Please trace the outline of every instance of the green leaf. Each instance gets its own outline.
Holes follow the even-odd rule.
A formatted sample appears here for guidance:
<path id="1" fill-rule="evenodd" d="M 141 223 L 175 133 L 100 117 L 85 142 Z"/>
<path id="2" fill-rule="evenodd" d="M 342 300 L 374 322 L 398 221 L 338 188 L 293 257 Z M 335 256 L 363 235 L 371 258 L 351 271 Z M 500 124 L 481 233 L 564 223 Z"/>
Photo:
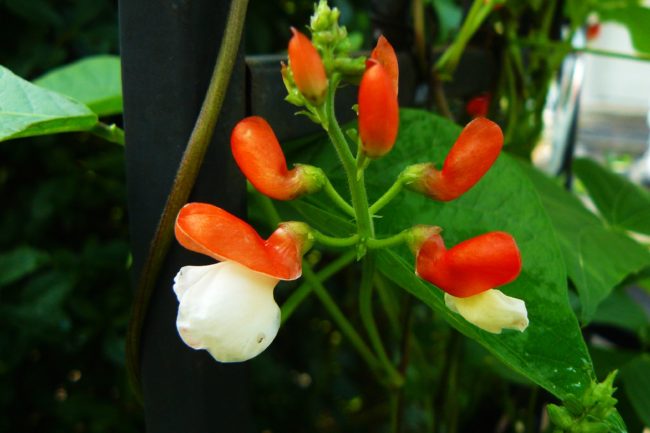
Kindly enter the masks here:
<path id="1" fill-rule="evenodd" d="M 610 171 L 589 159 L 578 159 L 574 161 L 573 167 L 576 174 L 585 186 L 603 218 L 613 226 L 650 235 L 650 194 L 625 178 Z"/>
<path id="2" fill-rule="evenodd" d="M 636 50 L 641 52 L 650 53 L 650 33 L 648 29 L 650 21 L 650 8 L 637 5 L 626 5 L 618 7 L 606 7 L 606 2 L 598 8 L 599 17 L 603 22 L 610 21 L 618 22 L 627 28 L 631 38 L 632 44 Z"/>
<path id="3" fill-rule="evenodd" d="M 50 71 L 33 82 L 37 85 L 73 98 L 85 104 L 99 116 L 113 115 L 122 113 L 122 98 L 120 60 L 119 56 L 103 55 L 86 58 Z"/>
<path id="4" fill-rule="evenodd" d="M 500 335 L 491 334 L 478 329 L 447 309 L 440 290 L 417 277 L 414 272 L 414 259 L 406 247 L 396 250 L 383 250 L 377 253 L 379 267 L 388 278 L 417 297 L 453 326 L 488 349 L 499 360 L 561 398 L 579 393 L 588 386 L 594 376 L 591 362 L 575 317 L 568 303 L 565 269 L 553 229 L 533 187 L 516 162 L 506 155 L 502 155 L 493 168 L 474 188 L 458 200 L 443 204 L 407 191 L 383 210 L 376 222 L 377 232 L 382 236 L 397 232 L 414 224 L 422 223 L 442 226 L 448 246 L 491 230 L 504 230 L 514 235 L 522 253 L 524 267 L 519 279 L 503 288 L 505 293 L 526 300 L 531 325 L 524 333 L 506 332 Z M 461 130 L 449 121 L 422 111 L 401 110 L 399 137 L 394 148 L 387 156 L 372 163 L 366 173 L 370 200 L 378 198 L 391 184 L 406 164 L 430 161 L 441 162 Z M 346 191 L 344 176 L 330 147 L 322 141 L 302 147 L 302 151 L 292 156 L 298 161 L 314 164 L 323 168 L 339 191 Z M 336 219 L 320 218 L 314 225 L 322 231 L 336 235 L 349 234 L 349 226 Z M 331 208 L 330 203 L 320 199 L 318 206 L 322 209 Z"/>
<path id="5" fill-rule="evenodd" d="M 650 355 L 643 354 L 624 366 L 621 370 L 621 375 L 626 393 L 637 414 L 646 426 L 650 426 Z"/>
<path id="6" fill-rule="evenodd" d="M 96 124 L 98 117 L 83 104 L 65 96 L 39 87 L 28 82 L 17 76 L 5 67 L 0 66 L 0 141 L 21 137 L 51 134 L 63 132 L 88 130 Z"/>
<path id="7" fill-rule="evenodd" d="M 593 318 L 593 323 L 598 323 L 617 326 L 634 332 L 638 332 L 647 326 L 649 321 L 648 315 L 643 308 L 633 299 L 629 295 L 624 289 L 618 288 L 611 293 L 599 306 Z"/>
<path id="8" fill-rule="evenodd" d="M 439 38 L 443 41 L 447 41 L 453 33 L 459 29 L 463 18 L 463 10 L 454 0 L 430 0 L 431 5 L 435 11 L 438 18 Z"/>
<path id="9" fill-rule="evenodd" d="M 527 165 L 522 164 L 526 173 L 536 186 L 545 209 L 550 217 L 558 237 L 569 276 L 576 287 L 581 301 L 581 321 L 586 324 L 590 321 L 598 306 L 625 277 L 642 269 L 650 263 L 650 256 L 647 249 L 625 235 L 604 226 L 600 219 L 586 209 L 576 197 L 559 186 L 543 174 Z"/>
<path id="10" fill-rule="evenodd" d="M 32 273 L 40 268 L 48 260 L 48 255 L 41 251 L 27 246 L 23 246 L 8 252 L 0 254 L 0 288 L 18 280 Z"/>

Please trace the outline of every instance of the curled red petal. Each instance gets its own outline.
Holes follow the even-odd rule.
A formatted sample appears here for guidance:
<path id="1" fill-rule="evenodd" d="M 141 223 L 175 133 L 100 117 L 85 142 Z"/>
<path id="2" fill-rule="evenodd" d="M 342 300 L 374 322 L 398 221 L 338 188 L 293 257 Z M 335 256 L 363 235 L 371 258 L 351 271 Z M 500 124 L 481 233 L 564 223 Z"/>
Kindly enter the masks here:
<path id="1" fill-rule="evenodd" d="M 520 273 L 522 264 L 519 250 L 513 237 L 509 233 L 494 231 L 463 241 L 447 251 L 442 236 L 435 234 L 423 243 L 416 256 L 416 273 L 422 278 L 430 282 L 455 297 L 469 297 L 513 281 Z"/>
<path id="2" fill-rule="evenodd" d="M 298 88 L 303 95 L 312 102 L 318 105 L 324 101 L 327 90 L 327 77 L 323 62 L 318 52 L 310 40 L 302 33 L 292 27 L 291 30 L 293 34 L 288 46 L 288 54 L 290 65 L 295 83 Z"/>
<path id="3" fill-rule="evenodd" d="M 270 197 L 280 200 L 288 200 L 298 197 L 302 192 L 302 184 L 299 173 L 296 169 L 288 170 L 285 157 L 278 141 L 270 125 L 262 117 L 253 116 L 241 120 L 234 128 L 231 135 L 231 147 L 233 155 L 240 169 L 257 190 Z"/>
<path id="4" fill-rule="evenodd" d="M 358 99 L 358 112 L 359 133 L 363 150 L 369 158 L 377 158 L 384 155 L 392 149 L 397 135 L 399 123 L 399 108 L 397 98 L 392 81 L 384 67 L 372 59 L 363 76 L 360 85 Z"/>
<path id="5" fill-rule="evenodd" d="M 301 276 L 301 255 L 302 249 L 301 240 L 281 227 L 266 241 L 247 223 L 219 207 L 203 203 L 189 203 L 182 208 L 177 217 L 175 228 L 175 234 L 179 243 L 189 250 L 210 256 L 220 261 L 232 260 L 254 271 L 282 280 L 292 280 Z"/>
<path id="6" fill-rule="evenodd" d="M 399 66 L 397 57 L 393 47 L 382 34 L 378 39 L 375 47 L 371 53 L 371 58 L 376 60 L 383 66 L 390 77 L 394 88 L 395 94 L 398 95 L 399 73 Z"/>
<path id="7" fill-rule="evenodd" d="M 421 189 L 437 200 L 450 201 L 462 195 L 476 184 L 490 168 L 496 160 L 503 145 L 503 135 L 499 125 L 485 118 L 479 117 L 467 124 L 456 141 L 446 158 L 441 171 L 432 168 L 427 172 Z"/>

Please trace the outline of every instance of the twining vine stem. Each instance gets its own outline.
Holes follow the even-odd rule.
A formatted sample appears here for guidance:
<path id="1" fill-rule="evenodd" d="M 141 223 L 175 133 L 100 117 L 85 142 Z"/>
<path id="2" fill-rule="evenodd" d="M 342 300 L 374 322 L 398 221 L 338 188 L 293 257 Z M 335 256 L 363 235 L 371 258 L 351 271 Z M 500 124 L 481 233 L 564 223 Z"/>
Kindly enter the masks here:
<path id="1" fill-rule="evenodd" d="M 136 289 L 126 341 L 126 356 L 127 370 L 136 393 L 140 394 L 140 338 L 150 299 L 173 236 L 173 228 L 176 216 L 188 199 L 197 177 L 221 110 L 240 45 L 248 4 L 248 0 L 232 0 L 220 48 L 208 89 L 195 125 L 190 137 L 149 249 Z"/>

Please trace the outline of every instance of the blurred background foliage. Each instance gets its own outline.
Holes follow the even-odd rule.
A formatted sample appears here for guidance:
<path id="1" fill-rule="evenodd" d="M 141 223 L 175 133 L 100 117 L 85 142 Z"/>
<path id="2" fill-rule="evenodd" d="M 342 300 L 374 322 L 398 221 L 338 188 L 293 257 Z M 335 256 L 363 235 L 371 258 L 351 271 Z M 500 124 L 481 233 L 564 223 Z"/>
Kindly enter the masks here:
<path id="1" fill-rule="evenodd" d="M 124 172 L 123 148 L 85 132 L 14 140 L 0 143 L 0 194 L 2 201 L 0 240 L 0 411 L 0 432 L 135 432 L 144 430 L 141 409 L 129 390 L 124 369 L 124 339 L 131 297 L 131 282 Z M 315 299 L 307 299 L 291 320 L 306 326 L 287 326 L 267 354 L 251 362 L 256 398 L 252 400 L 255 431 L 379 432 L 390 408 L 382 390 Z M 426 431 L 436 425 L 446 431 L 533 431 L 541 422 L 542 407 L 553 397 L 508 369 L 482 347 L 452 330 L 446 322 L 386 280 L 381 282 L 392 303 L 410 311 L 411 329 L 420 342 L 423 358 L 431 360 L 430 369 L 409 368 L 403 416 L 404 432 Z M 116 0 L 0 0 L 0 64 L 29 81 L 56 67 L 96 54 L 119 54 Z M 489 108 L 494 117 L 509 126 L 509 138 L 524 156 L 540 130 L 541 113 L 552 76 L 569 47 L 553 41 L 552 57 L 528 50 L 523 64 L 517 43 L 538 43 L 539 24 L 547 27 L 561 11 L 544 9 L 542 1 L 510 1 L 477 31 L 469 44 L 500 55 L 502 75 L 487 89 L 496 92 Z M 606 287 L 611 293 L 598 308 L 584 331 L 599 379 L 622 365 L 618 406 L 631 431 L 639 432 L 650 416 L 648 404 L 648 315 L 639 306 L 627 283 L 640 282 L 650 287 L 648 270 Z M 275 53 L 285 50 L 290 26 L 306 23 L 313 10 L 313 1 L 251 0 L 246 37 L 247 54 Z M 446 44 L 457 34 L 471 1 L 424 0 L 412 2 L 424 9 L 428 46 Z M 337 8 L 357 47 L 368 49 L 372 41 L 369 1 L 330 1 Z M 337 280 L 351 283 L 327 285 L 349 317 L 356 317 L 356 294 L 347 289 L 358 276 L 352 266 Z M 573 32 L 583 24 L 589 9 L 569 6 L 596 2 L 567 1 L 566 20 Z M 402 338 L 390 323 L 395 319 L 381 313 L 378 318 L 393 354 Z M 599 179 L 618 183 L 585 162 L 577 173 L 588 189 Z M 449 100 L 452 109 L 464 121 L 465 100 Z M 413 48 L 422 65 L 435 59 L 434 52 L 418 52 L 417 43 Z M 279 304 L 291 293 L 292 285 L 280 285 L 277 294 Z M 559 29 L 548 27 L 545 42 L 557 37 Z M 599 208 L 613 201 L 608 196 L 594 199 Z M 433 105 L 431 93 L 420 99 L 421 105 Z M 120 115 L 101 119 L 121 126 Z M 571 292 L 576 312 L 580 315 L 580 299 Z M 313 252 L 310 261 L 329 260 Z M 609 220 L 607 228 L 626 229 Z M 495 37 L 491 29 L 500 27 L 502 37 Z"/>

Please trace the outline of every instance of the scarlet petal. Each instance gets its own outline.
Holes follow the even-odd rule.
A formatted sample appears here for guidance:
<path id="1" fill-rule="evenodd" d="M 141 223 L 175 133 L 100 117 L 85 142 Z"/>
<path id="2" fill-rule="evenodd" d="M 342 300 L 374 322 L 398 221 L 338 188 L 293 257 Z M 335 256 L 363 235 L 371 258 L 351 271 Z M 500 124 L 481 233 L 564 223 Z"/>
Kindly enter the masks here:
<path id="1" fill-rule="evenodd" d="M 190 203 L 181 209 L 177 218 L 175 228 L 175 234 L 178 241 L 187 249 L 210 256 L 220 261 L 229 260 L 236 262 L 254 271 L 282 280 L 292 280 L 300 277 L 301 273 L 301 240 L 290 234 L 281 233 L 270 237 L 268 242 L 262 239 L 254 229 L 245 222 L 224 210 L 218 207 L 202 203 Z M 280 243 L 283 248 L 277 248 Z"/>
<path id="2" fill-rule="evenodd" d="M 272 198 L 280 200 L 290 200 L 301 194 L 301 183 L 296 169 L 288 170 L 285 157 L 278 141 L 270 125 L 262 117 L 253 116 L 241 120 L 234 128 L 231 135 L 231 150 L 238 165 L 248 180 L 262 193 Z"/>
<path id="3" fill-rule="evenodd" d="M 383 66 L 390 77 L 394 88 L 395 94 L 398 95 L 399 73 L 399 67 L 397 57 L 393 47 L 382 34 L 378 39 L 377 43 L 371 54 L 371 58 L 376 60 Z"/>
<path id="4" fill-rule="evenodd" d="M 318 105 L 323 102 L 327 91 L 327 78 L 323 62 L 318 52 L 309 39 L 303 34 L 292 27 L 291 30 L 293 34 L 288 47 L 288 56 L 295 83 L 298 88 L 303 95 L 312 102 Z"/>
<path id="5" fill-rule="evenodd" d="M 456 141 L 446 158 L 441 172 L 435 170 L 431 171 L 427 180 L 426 190 L 433 198 L 443 201 L 452 200 L 462 195 L 477 183 L 490 168 L 497 158 L 503 145 L 503 135 L 499 125 L 485 118 L 479 117 L 467 124 Z"/>
<path id="6" fill-rule="evenodd" d="M 495 288 L 513 281 L 520 273 L 522 264 L 519 250 L 513 237 L 506 232 L 491 232 L 467 240 L 447 250 L 440 235 L 434 235 L 424 242 L 417 255 L 416 262 L 416 272 L 422 278 L 432 283 L 453 296 L 461 298 L 472 296 L 490 289 Z"/>
<path id="7" fill-rule="evenodd" d="M 380 64 L 373 61 L 374 65 L 370 65 L 363 75 L 360 85 L 358 99 L 359 113 L 358 122 L 362 146 L 365 153 L 372 158 L 377 158 L 384 155 L 392 149 L 397 135 L 399 123 L 399 110 L 397 98 L 392 81 L 385 68 Z"/>

